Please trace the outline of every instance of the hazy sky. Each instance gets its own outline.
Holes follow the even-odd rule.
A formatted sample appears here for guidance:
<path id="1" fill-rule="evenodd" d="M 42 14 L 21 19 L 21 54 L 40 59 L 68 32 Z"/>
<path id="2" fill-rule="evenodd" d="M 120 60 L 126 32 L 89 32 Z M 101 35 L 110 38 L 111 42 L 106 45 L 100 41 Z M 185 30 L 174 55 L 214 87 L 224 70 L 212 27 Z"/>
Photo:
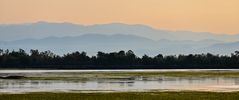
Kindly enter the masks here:
<path id="1" fill-rule="evenodd" d="M 0 23 L 8 24 L 11 23 L 24 23 L 41 21 L 58 22 L 70 22 L 80 24 L 96 24 L 118 22 L 132 24 L 145 24 L 157 28 L 171 30 L 183 30 L 204 32 L 225 33 L 230 34 L 234 34 L 239 33 L 239 0 L 0 0 Z"/>

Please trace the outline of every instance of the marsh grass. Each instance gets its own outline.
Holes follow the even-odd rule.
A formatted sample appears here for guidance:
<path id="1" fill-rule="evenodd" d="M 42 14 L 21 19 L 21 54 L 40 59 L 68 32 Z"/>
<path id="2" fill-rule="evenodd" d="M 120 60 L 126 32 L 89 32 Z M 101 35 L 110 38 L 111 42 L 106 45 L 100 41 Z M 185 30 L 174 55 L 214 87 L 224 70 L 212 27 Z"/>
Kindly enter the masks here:
<path id="1" fill-rule="evenodd" d="M 123 93 L 39 93 L 19 94 L 1 94 L 0 96 L 0 100 L 238 100 L 239 96 L 239 92 L 220 93 L 212 92 L 125 92 Z"/>

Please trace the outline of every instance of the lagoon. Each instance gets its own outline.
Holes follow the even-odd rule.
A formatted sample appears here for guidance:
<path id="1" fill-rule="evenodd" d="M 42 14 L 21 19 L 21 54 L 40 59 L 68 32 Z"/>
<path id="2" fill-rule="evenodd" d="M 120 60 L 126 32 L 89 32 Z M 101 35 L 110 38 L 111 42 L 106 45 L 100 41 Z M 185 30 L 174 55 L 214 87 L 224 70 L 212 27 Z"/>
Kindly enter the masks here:
<path id="1" fill-rule="evenodd" d="M 141 92 L 164 91 L 198 91 L 221 92 L 230 92 L 239 91 L 239 70 L 233 69 L 177 69 L 165 69 L 155 70 L 153 69 L 149 70 L 140 70 L 0 70 L 0 77 L 13 76 L 25 76 L 21 79 L 0 79 L 0 93 L 20 93 L 43 92 L 65 92 L 69 93 L 78 92 Z"/>

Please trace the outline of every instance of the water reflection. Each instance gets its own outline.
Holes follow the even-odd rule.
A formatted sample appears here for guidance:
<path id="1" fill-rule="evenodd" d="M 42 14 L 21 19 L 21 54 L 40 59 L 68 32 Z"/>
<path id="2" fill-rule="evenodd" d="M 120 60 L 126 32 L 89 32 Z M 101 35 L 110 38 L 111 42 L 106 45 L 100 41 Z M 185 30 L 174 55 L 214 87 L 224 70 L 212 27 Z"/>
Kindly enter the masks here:
<path id="1" fill-rule="evenodd" d="M 149 80 L 151 81 L 143 80 L 106 80 L 86 81 L 80 82 L 82 81 L 70 81 L 48 80 L 5 80 L 1 79 L 0 82 L 0 92 L 39 92 L 46 91 L 50 92 L 63 91 L 73 91 L 71 90 L 80 91 L 87 91 L 91 90 L 104 91 L 134 91 L 155 90 L 203 90 L 208 91 L 206 90 L 219 91 L 227 91 L 232 89 L 235 90 L 239 90 L 238 82 L 239 80 L 238 78 L 195 78 L 197 77 L 189 78 L 180 78 L 174 77 L 176 78 L 165 78 L 162 80 Z"/>
<path id="2" fill-rule="evenodd" d="M 11 93 L 34 92 L 62 92 L 83 91 L 139 91 L 160 90 L 158 91 L 165 90 L 181 90 L 204 91 L 216 91 L 218 92 L 239 91 L 239 78 L 212 77 L 166 77 L 160 76 L 156 77 L 144 76 L 135 76 L 137 77 L 103 78 L 97 77 L 93 80 L 39 80 L 19 79 L 21 80 L 13 79 L 0 79 L 0 93 L 6 92 Z M 23 74 L 27 76 L 28 73 Z M 9 75 L 7 74 L 0 74 L 3 75 Z"/>

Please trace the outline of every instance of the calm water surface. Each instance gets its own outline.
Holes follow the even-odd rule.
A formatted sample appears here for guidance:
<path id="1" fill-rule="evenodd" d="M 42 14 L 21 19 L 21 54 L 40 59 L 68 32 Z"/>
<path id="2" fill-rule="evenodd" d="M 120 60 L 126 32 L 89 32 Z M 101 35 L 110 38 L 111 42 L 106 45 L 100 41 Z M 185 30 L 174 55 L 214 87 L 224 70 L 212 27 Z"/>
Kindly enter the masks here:
<path id="1" fill-rule="evenodd" d="M 154 77 L 146 79 L 141 78 L 145 76 L 141 76 L 133 79 L 99 79 L 79 81 L 75 80 L 63 80 L 65 79 L 57 80 L 41 80 L 19 79 L 0 79 L 0 93 L 13 93 L 36 92 L 111 92 L 118 91 L 116 92 L 139 91 L 182 91 L 186 90 L 197 91 L 207 91 L 222 92 L 226 92 L 239 91 L 239 78 L 212 77 L 166 77 L 160 76 L 160 78 L 154 78 Z M 138 72 L 167 71 L 209 71 L 207 70 L 114 70 L 116 71 L 108 70 L 0 70 L 0 76 L 9 75 L 18 75 L 18 74 L 27 76 L 34 75 L 43 75 L 49 73 L 58 75 L 59 74 L 67 72 L 68 73 L 97 72 L 120 72 L 124 71 L 129 72 Z M 222 70 L 225 71 L 239 71 L 239 70 Z"/>

